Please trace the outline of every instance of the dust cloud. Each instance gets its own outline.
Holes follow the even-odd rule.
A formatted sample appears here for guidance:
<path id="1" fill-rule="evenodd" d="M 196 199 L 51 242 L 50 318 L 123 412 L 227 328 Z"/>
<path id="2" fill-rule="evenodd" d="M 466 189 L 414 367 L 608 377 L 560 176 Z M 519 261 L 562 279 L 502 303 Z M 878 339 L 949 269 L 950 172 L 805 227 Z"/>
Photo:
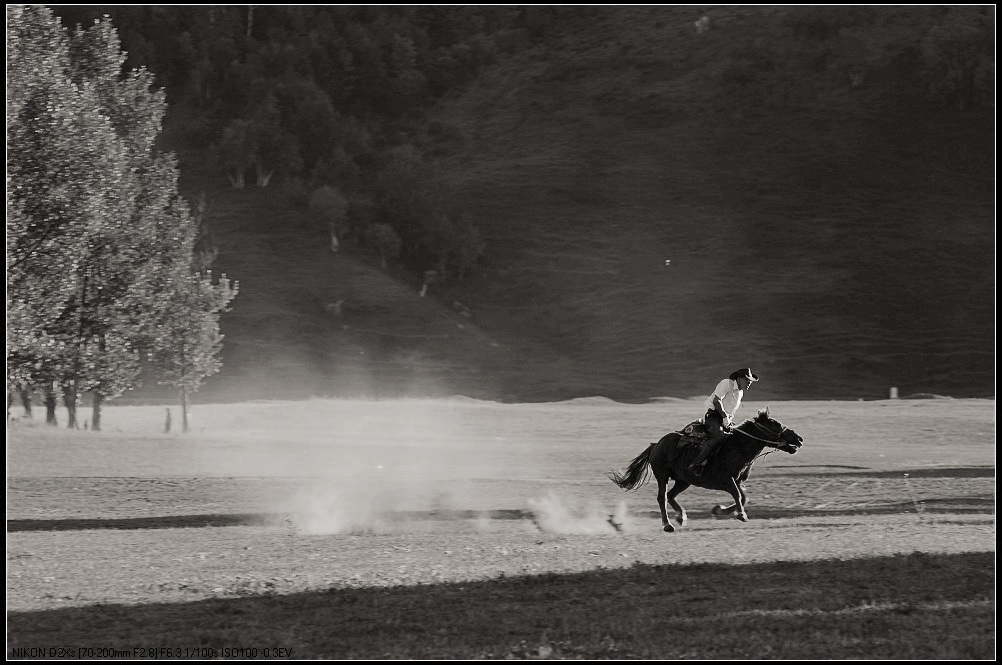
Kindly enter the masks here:
<path id="1" fill-rule="evenodd" d="M 541 498 L 532 489 L 532 459 L 543 452 L 533 434 L 550 427 L 570 430 L 566 422 L 550 421 L 543 405 L 521 407 L 458 397 L 449 399 L 315 399 L 302 402 L 261 402 L 223 407 L 210 420 L 218 424 L 220 448 L 207 447 L 202 460 L 217 473 L 290 479 L 291 489 L 284 495 L 250 497 L 256 504 L 266 500 L 268 512 L 288 515 L 292 528 L 305 535 L 396 533 L 423 527 L 480 533 L 491 528 L 490 510 L 504 509 L 508 518 L 521 513 L 527 527 L 557 534 L 612 534 L 628 527 L 626 504 L 612 509 L 597 502 L 581 505 L 551 492 Z M 205 437 L 212 442 L 214 433 L 206 430 Z M 579 406 L 584 413 L 597 405 Z M 508 497 L 499 506 L 498 496 Z"/>
<path id="2" fill-rule="evenodd" d="M 528 501 L 533 513 L 533 520 L 539 529 L 547 533 L 575 535 L 591 535 L 612 534 L 627 530 L 629 521 L 625 502 L 620 502 L 612 513 L 598 502 L 591 502 L 582 506 L 572 506 L 566 501 L 551 491 L 546 497 L 539 499 L 532 499 Z"/>
<path id="3" fill-rule="evenodd" d="M 324 491 L 316 489 L 296 495 L 287 507 L 290 513 L 288 520 L 291 527 L 298 533 L 307 535 L 382 533 L 392 531 L 392 525 L 385 517 L 393 507 L 392 503 L 387 501 L 385 495 L 343 488 L 337 488 Z"/>
<path id="4" fill-rule="evenodd" d="M 210 419 L 217 424 L 203 433 L 202 466 L 214 474 L 288 479 L 287 493 L 247 498 L 258 505 L 265 501 L 268 512 L 288 514 L 295 530 L 306 535 L 396 532 L 419 520 L 468 518 L 490 507 L 478 491 L 486 484 L 499 483 L 518 473 L 519 452 L 501 444 L 509 438 L 498 431 L 504 419 L 496 403 L 459 398 L 449 399 L 333 400 L 317 399 L 300 402 L 262 402 L 224 407 L 203 406 L 203 411 L 218 410 Z"/>

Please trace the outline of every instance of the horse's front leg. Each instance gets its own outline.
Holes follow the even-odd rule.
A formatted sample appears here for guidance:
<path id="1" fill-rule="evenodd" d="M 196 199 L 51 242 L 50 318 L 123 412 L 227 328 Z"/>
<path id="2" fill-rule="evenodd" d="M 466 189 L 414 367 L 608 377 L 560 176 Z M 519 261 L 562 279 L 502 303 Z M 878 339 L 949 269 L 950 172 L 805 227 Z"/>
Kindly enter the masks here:
<path id="1" fill-rule="evenodd" d="M 748 518 L 744 508 L 744 504 L 746 497 L 740 485 L 735 479 L 731 479 L 728 487 L 724 488 L 733 498 L 735 502 L 730 505 L 720 505 L 714 506 L 711 510 L 711 515 L 718 516 L 728 515 L 734 513 L 736 518 L 742 521 L 747 521 Z"/>
<path id="2" fill-rule="evenodd" d="M 658 478 L 658 491 L 657 500 L 659 505 L 663 528 L 663 531 L 670 533 L 676 531 L 667 516 L 665 499 L 666 495 L 666 482 L 664 479 Z"/>
<path id="3" fill-rule="evenodd" d="M 736 507 L 735 517 L 741 521 L 746 522 L 748 518 L 744 505 L 746 496 L 739 482 L 735 478 L 731 478 L 727 490 L 734 499 Z"/>
<path id="4" fill-rule="evenodd" d="M 681 526 L 685 526 L 687 522 L 687 515 L 685 510 L 675 499 L 678 495 L 690 487 L 690 483 L 676 480 L 671 489 L 667 495 L 667 500 L 675 512 L 676 518 Z"/>

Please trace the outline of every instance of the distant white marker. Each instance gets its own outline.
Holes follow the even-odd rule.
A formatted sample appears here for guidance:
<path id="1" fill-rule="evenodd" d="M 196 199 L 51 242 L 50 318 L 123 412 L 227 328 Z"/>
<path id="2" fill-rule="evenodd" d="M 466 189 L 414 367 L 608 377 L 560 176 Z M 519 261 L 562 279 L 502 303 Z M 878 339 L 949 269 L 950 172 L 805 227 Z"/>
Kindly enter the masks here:
<path id="1" fill-rule="evenodd" d="M 669 266 L 671 262 L 671 260 L 670 259 L 666 259 L 665 262 L 665 266 Z"/>

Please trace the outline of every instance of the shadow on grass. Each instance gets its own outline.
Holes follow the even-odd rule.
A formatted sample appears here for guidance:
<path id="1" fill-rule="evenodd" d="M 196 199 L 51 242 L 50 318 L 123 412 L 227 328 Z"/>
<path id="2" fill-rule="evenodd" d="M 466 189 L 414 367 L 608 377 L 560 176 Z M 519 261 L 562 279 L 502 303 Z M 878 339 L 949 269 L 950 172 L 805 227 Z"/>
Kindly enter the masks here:
<path id="1" fill-rule="evenodd" d="M 193 515 L 158 516 L 137 518 L 107 518 L 29 519 L 15 519 L 7 521 L 7 532 L 46 531 L 65 531 L 103 529 L 118 529 L 122 530 L 143 529 L 163 529 L 209 527 L 258 526 L 273 524 L 280 521 L 281 517 L 269 514 L 202 514 Z"/>
<path id="2" fill-rule="evenodd" d="M 369 659 L 380 658 L 413 659 L 595 658 L 812 659 L 986 659 L 994 656 L 994 552 L 951 555 L 914 554 L 870 559 L 742 565 L 635 566 L 628 569 L 533 576 L 466 583 L 380 588 L 341 588 L 288 595 L 224 598 L 186 603 L 133 606 L 101 605 L 47 611 L 8 613 L 8 657 L 33 653 L 22 649 L 66 646 L 105 649 L 109 657 L 136 657 L 135 648 L 162 648 L 196 657 Z"/>
<path id="3" fill-rule="evenodd" d="M 279 526 L 291 516 L 284 513 L 251 513 L 247 514 L 211 514 L 158 516 L 135 518 L 11 519 L 7 521 L 7 532 L 44 531 L 63 531 L 109 529 L 129 530 L 134 529 L 160 529 L 247 526 Z M 403 522 L 426 520 L 455 520 L 486 519 L 505 520 L 532 519 L 531 511 L 509 509 L 482 511 L 463 510 L 443 511 L 400 511 L 382 514 L 381 518 L 388 521 Z"/>

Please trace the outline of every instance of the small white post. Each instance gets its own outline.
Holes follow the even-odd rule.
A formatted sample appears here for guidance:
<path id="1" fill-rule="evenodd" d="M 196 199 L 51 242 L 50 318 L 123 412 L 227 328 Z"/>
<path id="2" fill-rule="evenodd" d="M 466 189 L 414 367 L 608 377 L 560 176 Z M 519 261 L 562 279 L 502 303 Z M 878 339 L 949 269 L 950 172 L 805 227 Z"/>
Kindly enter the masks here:
<path id="1" fill-rule="evenodd" d="M 891 386 L 889 392 L 889 398 L 892 399 L 898 399 L 898 389 L 899 388 Z"/>

